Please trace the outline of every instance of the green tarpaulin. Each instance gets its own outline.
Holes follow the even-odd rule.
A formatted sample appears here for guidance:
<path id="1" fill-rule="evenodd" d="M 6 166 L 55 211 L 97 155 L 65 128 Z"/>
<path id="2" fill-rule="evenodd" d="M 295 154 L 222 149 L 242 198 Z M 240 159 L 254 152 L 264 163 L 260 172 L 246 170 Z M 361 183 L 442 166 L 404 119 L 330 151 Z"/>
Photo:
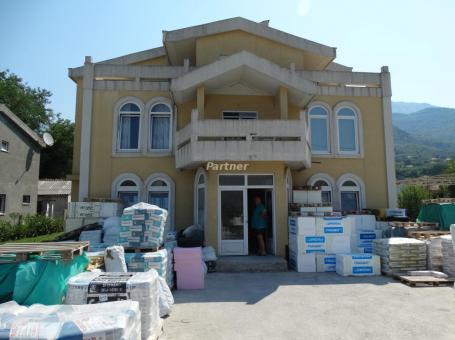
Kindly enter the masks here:
<path id="1" fill-rule="evenodd" d="M 433 204 L 427 204 L 422 207 L 417 218 L 417 222 L 435 222 L 439 223 L 441 230 L 450 230 L 450 225 L 455 223 L 455 204 L 449 203 L 435 203 Z"/>

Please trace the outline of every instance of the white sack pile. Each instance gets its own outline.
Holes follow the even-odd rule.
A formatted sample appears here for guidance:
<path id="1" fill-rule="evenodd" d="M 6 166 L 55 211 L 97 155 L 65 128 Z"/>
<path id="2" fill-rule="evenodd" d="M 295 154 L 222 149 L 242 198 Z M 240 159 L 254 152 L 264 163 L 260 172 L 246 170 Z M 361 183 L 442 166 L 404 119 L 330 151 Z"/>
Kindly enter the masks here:
<path id="1" fill-rule="evenodd" d="M 413 270 L 426 270 L 427 266 L 427 259 L 426 242 L 410 238 L 401 238 L 398 237 L 394 238 L 373 240 L 373 253 L 381 257 L 381 268 L 384 273 L 394 273 L 405 272 Z"/>
<path id="2" fill-rule="evenodd" d="M 77 275 L 71 278 L 68 283 L 68 288 L 65 303 L 74 305 L 91 304 L 122 300 L 128 299 L 129 300 L 138 301 L 141 314 L 141 321 L 142 339 L 156 338 L 161 331 L 162 321 L 159 316 L 159 297 L 160 293 L 159 289 L 158 275 L 156 271 L 153 270 L 141 273 L 105 273 L 85 272 Z"/>
<path id="3" fill-rule="evenodd" d="M 140 338 L 141 328 L 139 305 L 136 301 L 117 301 L 95 305 L 82 305 L 78 306 L 66 305 L 55 305 L 47 306 L 36 304 L 29 307 L 22 307 L 13 302 L 8 302 L 0 305 L 0 338 L 19 340 L 52 339 L 111 339 L 136 340 Z"/>
<path id="4" fill-rule="evenodd" d="M 442 240 L 439 236 L 434 238 L 429 239 L 431 240 L 426 241 L 427 247 L 427 257 L 428 269 L 441 272 L 442 270 L 443 265 L 442 244 Z"/>
<path id="5" fill-rule="evenodd" d="M 454 247 L 452 241 L 452 236 L 450 235 L 443 235 L 445 236 L 441 236 L 442 242 L 442 252 L 443 256 L 442 260 L 443 264 L 443 272 L 447 274 L 451 277 L 455 277 L 455 256 Z"/>

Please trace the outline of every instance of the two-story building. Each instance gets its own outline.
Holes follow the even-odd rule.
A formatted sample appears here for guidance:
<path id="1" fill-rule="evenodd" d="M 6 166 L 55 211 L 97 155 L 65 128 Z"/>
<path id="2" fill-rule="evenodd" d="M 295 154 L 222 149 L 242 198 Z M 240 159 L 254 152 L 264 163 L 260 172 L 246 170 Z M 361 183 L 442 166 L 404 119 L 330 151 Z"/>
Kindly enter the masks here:
<path id="1" fill-rule="evenodd" d="M 4 105 L 0 103 L 0 219 L 8 217 L 9 214 L 16 213 L 21 215 L 32 214 L 36 214 L 37 204 L 37 196 L 41 148 L 45 147 L 44 141 L 19 118 Z"/>
<path id="2" fill-rule="evenodd" d="M 335 63 L 336 49 L 292 35 L 270 27 L 267 21 L 258 23 L 242 18 L 233 18 L 197 26 L 163 32 L 163 44 L 159 47 L 95 63 L 87 56 L 83 66 L 70 69 L 69 76 L 77 84 L 76 121 L 72 182 L 72 200 L 100 197 L 110 197 L 130 203 L 141 201 L 153 203 L 169 210 L 170 225 L 178 229 L 196 223 L 204 227 L 206 243 L 215 247 L 220 255 L 248 254 L 249 222 L 254 196 L 261 196 L 269 213 L 268 251 L 283 256 L 287 242 L 287 214 L 293 186 L 316 185 L 323 187 L 323 200 L 341 211 L 354 211 L 366 208 L 394 207 L 396 203 L 394 158 L 391 116 L 391 90 L 389 69 L 383 66 L 378 73 L 353 72 L 351 68 Z"/>

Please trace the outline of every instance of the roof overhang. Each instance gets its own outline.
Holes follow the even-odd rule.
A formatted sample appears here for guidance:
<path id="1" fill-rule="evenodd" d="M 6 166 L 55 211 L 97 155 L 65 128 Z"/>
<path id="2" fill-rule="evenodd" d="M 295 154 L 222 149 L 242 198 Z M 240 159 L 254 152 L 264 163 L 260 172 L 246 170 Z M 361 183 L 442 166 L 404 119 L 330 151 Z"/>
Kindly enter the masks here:
<path id="1" fill-rule="evenodd" d="M 305 58 L 321 70 L 336 58 L 336 48 L 314 42 L 282 31 L 269 27 L 267 21 L 259 23 L 240 17 L 232 18 L 214 22 L 171 31 L 163 31 L 163 44 L 167 52 L 171 64 L 177 65 L 182 64 L 184 58 L 191 58 L 194 64 L 195 52 L 195 43 L 196 39 L 206 36 L 239 30 L 288 46 L 305 51 L 306 53 Z"/>
<path id="2" fill-rule="evenodd" d="M 203 85 L 207 92 L 215 91 L 220 88 L 240 84 L 247 87 L 256 89 L 261 93 L 273 95 L 277 93 L 278 89 L 282 86 L 288 88 L 288 98 L 290 102 L 298 106 L 303 106 L 311 99 L 313 95 L 318 93 L 317 87 L 315 83 L 300 76 L 292 70 L 283 68 L 267 60 L 245 51 L 226 57 L 208 65 L 203 66 L 188 73 L 172 80 L 171 85 L 171 90 L 177 103 L 185 102 L 195 97 L 197 88 Z"/>

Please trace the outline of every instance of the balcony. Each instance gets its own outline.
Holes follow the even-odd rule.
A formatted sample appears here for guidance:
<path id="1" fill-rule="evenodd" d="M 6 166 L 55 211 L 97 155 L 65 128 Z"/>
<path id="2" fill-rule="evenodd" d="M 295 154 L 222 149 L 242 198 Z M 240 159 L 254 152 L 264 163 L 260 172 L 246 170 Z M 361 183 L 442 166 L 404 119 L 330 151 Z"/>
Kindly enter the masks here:
<path id="1" fill-rule="evenodd" d="M 311 164 L 311 157 L 306 122 L 302 112 L 300 120 L 198 120 L 198 111 L 193 109 L 190 123 L 176 133 L 176 167 L 180 169 L 197 167 L 209 161 L 283 161 L 291 168 L 308 168 Z"/>

